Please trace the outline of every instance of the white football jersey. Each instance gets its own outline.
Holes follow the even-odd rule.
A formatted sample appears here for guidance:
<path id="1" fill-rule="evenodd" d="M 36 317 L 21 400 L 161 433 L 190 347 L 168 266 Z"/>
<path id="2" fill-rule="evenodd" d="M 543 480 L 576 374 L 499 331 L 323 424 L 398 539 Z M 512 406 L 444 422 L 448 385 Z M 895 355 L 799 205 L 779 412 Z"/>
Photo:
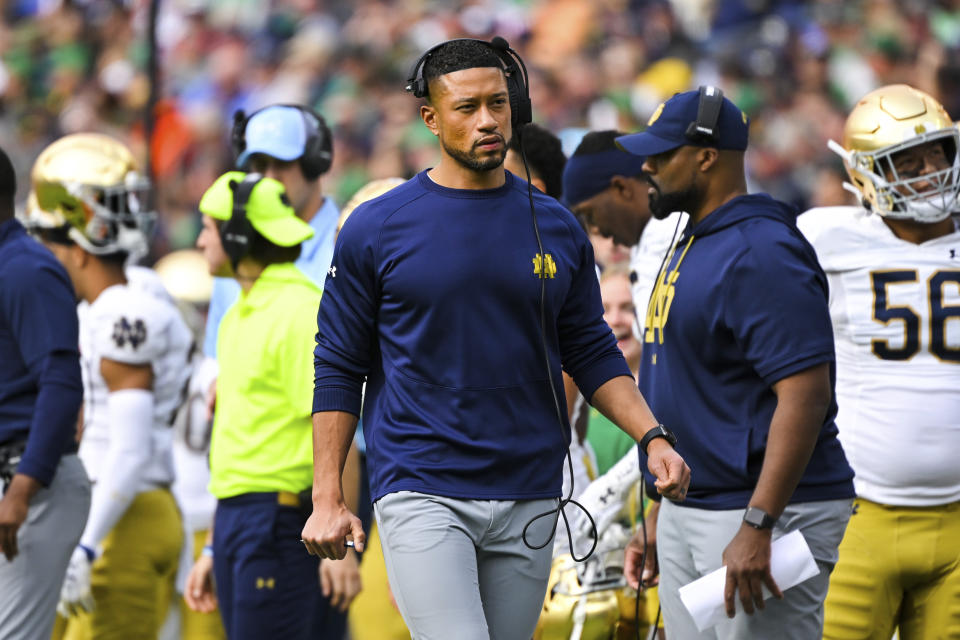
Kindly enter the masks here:
<path id="1" fill-rule="evenodd" d="M 798 226 L 812 244 L 829 281 L 831 311 L 837 351 L 838 434 L 854 471 L 857 495 L 888 505 L 927 506 L 960 501 L 960 464 L 956 461 L 960 445 L 960 235 L 958 231 L 918 245 L 897 238 L 879 216 L 857 207 L 829 207 L 810 210 L 798 218 Z"/>
<path id="2" fill-rule="evenodd" d="M 154 409 L 151 459 L 142 477 L 145 484 L 136 491 L 171 485 L 174 477 L 171 451 L 173 434 L 172 423 L 177 409 L 183 401 L 190 372 L 188 364 L 193 338 L 173 303 L 135 285 L 113 285 L 104 290 L 92 304 L 80 306 L 80 345 L 84 392 L 84 428 L 79 454 L 91 479 L 95 481 L 103 472 L 108 449 L 109 433 L 107 398 L 109 391 L 100 372 L 101 360 L 105 358 L 132 365 L 150 365 L 153 372 Z"/>

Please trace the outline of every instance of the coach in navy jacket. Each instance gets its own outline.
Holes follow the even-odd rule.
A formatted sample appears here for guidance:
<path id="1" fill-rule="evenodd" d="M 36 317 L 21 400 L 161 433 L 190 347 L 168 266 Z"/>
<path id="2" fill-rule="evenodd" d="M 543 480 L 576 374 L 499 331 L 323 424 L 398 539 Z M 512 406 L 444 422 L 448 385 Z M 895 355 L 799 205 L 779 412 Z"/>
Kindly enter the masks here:
<path id="1" fill-rule="evenodd" d="M 503 59 L 488 42 L 457 39 L 427 54 L 422 72 L 430 94 L 420 113 L 427 127 L 441 139 L 440 165 L 356 209 L 340 233 L 319 311 L 316 353 L 314 512 L 302 535 L 311 552 L 341 558 L 347 533 L 362 541 L 358 520 L 344 509 L 338 476 L 361 405 L 361 385 L 366 380 L 363 415 L 372 493 L 393 592 L 413 637 L 502 638 L 529 639 L 539 614 L 550 566 L 550 545 L 532 550 L 521 541 L 525 522 L 556 507 L 561 487 L 561 467 L 570 437 L 562 393 L 561 366 L 573 376 L 582 394 L 638 440 L 657 423 L 636 388 L 609 327 L 605 326 L 590 242 L 569 211 L 502 168 L 512 127 Z M 651 444 L 652 464 L 664 494 L 682 500 L 690 472 L 664 439 Z M 528 541 L 539 546 L 549 536 L 555 520 L 547 516 L 530 527 Z M 531 217 L 532 196 L 544 251 L 538 248 Z M 544 316 L 541 320 L 541 287 L 545 285 Z"/>
<path id="2" fill-rule="evenodd" d="M 660 507 L 656 537 L 665 625 L 673 637 L 686 638 L 821 638 L 823 601 L 851 507 L 853 473 L 842 451 L 834 421 L 834 348 L 826 279 L 810 246 L 797 230 L 792 209 L 764 194 L 747 195 L 743 170 L 749 120 L 713 86 L 672 97 L 656 111 L 646 132 L 617 139 L 626 150 L 648 157 L 643 167 L 651 179 L 651 212 L 659 218 L 678 210 L 690 213 L 690 221 L 660 271 L 646 316 L 640 386 L 651 407 L 678 435 L 678 449 L 695 470 L 687 502 L 679 506 L 666 499 Z M 761 584 L 779 597 L 781 593 L 770 574 L 771 538 L 795 529 L 802 531 L 821 573 L 788 591 L 783 599 L 764 603 Z M 701 635 L 678 597 L 677 588 L 721 566 L 726 565 L 726 609 L 730 619 Z M 746 612 L 733 615 L 737 604 Z"/>
<path id="3" fill-rule="evenodd" d="M 8 156 L 0 149 L 0 486 L 4 494 L 0 502 L 0 612 L 0 638 L 49 639 L 56 606 L 69 559 L 86 524 L 91 485 L 76 454 L 77 416 L 83 396 L 78 347 L 78 324 L 75 293 L 65 270 L 47 249 L 26 234 L 24 227 L 14 217 L 15 174 Z"/>

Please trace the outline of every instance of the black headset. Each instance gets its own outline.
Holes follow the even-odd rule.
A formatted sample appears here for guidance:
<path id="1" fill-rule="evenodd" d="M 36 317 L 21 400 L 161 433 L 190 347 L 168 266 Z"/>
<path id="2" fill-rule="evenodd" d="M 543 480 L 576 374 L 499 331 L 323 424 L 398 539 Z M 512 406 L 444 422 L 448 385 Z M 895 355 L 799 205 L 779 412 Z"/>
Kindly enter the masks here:
<path id="1" fill-rule="evenodd" d="M 511 108 L 511 123 L 515 129 L 532 121 L 532 106 L 529 94 L 529 79 L 525 65 L 516 51 L 512 49 L 504 38 L 496 36 L 489 42 L 483 40 L 468 38 L 461 38 L 443 42 L 427 50 L 416 62 L 410 74 L 405 90 L 412 93 L 416 98 L 425 98 L 428 94 L 428 84 L 423 75 L 424 67 L 427 61 L 436 50 L 452 42 L 463 41 L 477 42 L 491 49 L 501 61 L 507 84 L 509 100 Z"/>
<path id="2" fill-rule="evenodd" d="M 711 86 L 700 86 L 697 116 L 696 120 L 690 123 L 684 135 L 693 142 L 707 145 L 716 144 L 718 140 L 717 125 L 723 102 L 723 93 L 721 89 Z"/>
<path id="3" fill-rule="evenodd" d="M 233 200 L 231 217 L 223 225 L 220 230 L 221 244 L 235 271 L 239 261 L 249 252 L 252 241 L 254 230 L 247 215 L 247 205 L 254 189 L 264 176 L 258 173 L 249 173 L 239 182 L 231 182 L 230 185 L 233 191 Z"/>
<path id="4" fill-rule="evenodd" d="M 306 106 L 295 104 L 272 104 L 257 110 L 247 116 L 243 109 L 238 109 L 234 114 L 231 141 L 235 157 L 239 157 L 246 148 L 246 128 L 250 120 L 260 112 L 273 107 L 288 107 L 298 110 L 303 117 L 307 138 L 299 161 L 302 172 L 307 180 L 315 180 L 330 169 L 333 157 L 332 135 L 323 117 L 316 111 Z"/>

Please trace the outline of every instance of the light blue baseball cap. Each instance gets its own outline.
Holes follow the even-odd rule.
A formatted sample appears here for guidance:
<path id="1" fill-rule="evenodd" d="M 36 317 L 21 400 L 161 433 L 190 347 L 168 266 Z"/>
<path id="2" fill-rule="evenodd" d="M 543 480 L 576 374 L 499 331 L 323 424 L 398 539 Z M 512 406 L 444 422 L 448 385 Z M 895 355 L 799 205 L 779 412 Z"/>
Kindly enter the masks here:
<path id="1" fill-rule="evenodd" d="M 246 123 L 244 138 L 246 147 L 237 160 L 237 167 L 244 167 L 252 155 L 259 153 L 284 161 L 296 160 L 302 156 L 309 134 L 303 113 L 295 107 L 283 105 L 275 105 L 266 107 L 254 113 Z"/>

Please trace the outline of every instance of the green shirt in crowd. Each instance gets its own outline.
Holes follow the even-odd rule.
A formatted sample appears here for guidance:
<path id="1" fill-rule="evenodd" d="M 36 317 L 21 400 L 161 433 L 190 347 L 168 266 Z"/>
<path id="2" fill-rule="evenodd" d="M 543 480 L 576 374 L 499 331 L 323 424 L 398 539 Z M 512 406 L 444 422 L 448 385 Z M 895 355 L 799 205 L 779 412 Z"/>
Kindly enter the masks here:
<path id="1" fill-rule="evenodd" d="M 598 467 L 598 474 L 603 475 L 622 458 L 627 452 L 636 447 L 636 441 L 604 416 L 595 408 L 591 407 L 590 412 L 586 438 L 594 451 Z"/>
<path id="2" fill-rule="evenodd" d="M 217 349 L 219 369 L 216 410 L 212 434 L 210 457 L 211 476 L 209 491 L 218 498 L 225 498 L 246 493 L 280 491 L 300 492 L 311 487 L 313 474 L 311 417 L 313 386 L 313 353 L 317 311 L 322 291 L 292 263 L 280 263 L 266 267 L 247 294 L 243 293 L 224 315 L 219 330 Z"/>

